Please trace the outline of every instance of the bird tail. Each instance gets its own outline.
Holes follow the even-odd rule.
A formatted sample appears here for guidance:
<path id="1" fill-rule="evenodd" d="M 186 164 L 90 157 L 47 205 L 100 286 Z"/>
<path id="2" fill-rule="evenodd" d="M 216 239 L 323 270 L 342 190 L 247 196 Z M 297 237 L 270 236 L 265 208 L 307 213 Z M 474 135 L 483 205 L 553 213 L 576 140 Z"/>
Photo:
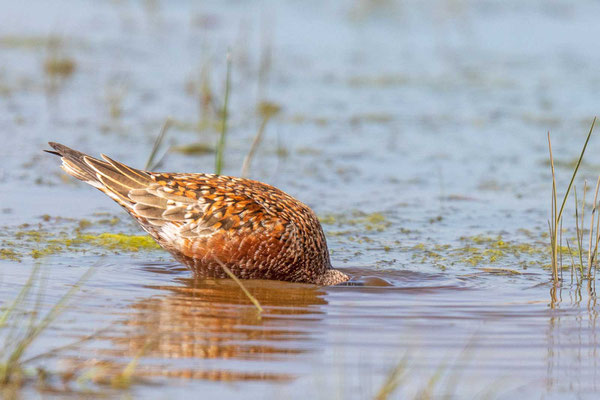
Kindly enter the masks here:
<path id="1" fill-rule="evenodd" d="M 134 204 L 128 196 L 129 192 L 134 189 L 140 189 L 145 188 L 154 181 L 147 172 L 132 168 L 126 165 L 111 159 L 107 156 L 103 154 L 101 155 L 104 161 L 100 160 L 55 142 L 49 142 L 49 144 L 54 150 L 46 150 L 46 152 L 60 156 L 62 160 L 62 169 L 70 175 L 95 187 L 106 194 L 121 205 L 127 208 L 132 208 Z"/>

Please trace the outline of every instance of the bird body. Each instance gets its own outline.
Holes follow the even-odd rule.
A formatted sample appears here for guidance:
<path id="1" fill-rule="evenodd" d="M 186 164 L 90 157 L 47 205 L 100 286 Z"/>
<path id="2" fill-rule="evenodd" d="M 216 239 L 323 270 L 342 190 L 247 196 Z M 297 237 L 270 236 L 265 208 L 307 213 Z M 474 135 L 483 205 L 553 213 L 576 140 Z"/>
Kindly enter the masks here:
<path id="1" fill-rule="evenodd" d="M 135 169 L 103 155 L 100 160 L 57 143 L 49 142 L 54 154 L 61 156 L 63 169 L 69 174 L 99 189 L 125 208 L 156 241 L 179 261 L 191 268 L 197 275 L 208 277 L 227 277 L 221 265 L 225 265 L 240 279 L 267 279 L 328 285 L 341 283 L 349 280 L 347 275 L 331 267 L 325 236 L 316 215 L 309 207 L 280 190 L 267 184 L 248 179 L 201 173 L 156 173 Z"/>

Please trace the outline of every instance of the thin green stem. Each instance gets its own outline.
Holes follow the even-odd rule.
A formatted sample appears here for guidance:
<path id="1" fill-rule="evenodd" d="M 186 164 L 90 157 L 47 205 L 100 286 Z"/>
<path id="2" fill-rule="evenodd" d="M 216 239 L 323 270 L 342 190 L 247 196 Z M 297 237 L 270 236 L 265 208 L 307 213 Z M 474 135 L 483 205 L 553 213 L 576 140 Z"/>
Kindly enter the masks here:
<path id="1" fill-rule="evenodd" d="M 581 163 L 589 141 L 593 132 L 594 127 L 596 122 L 596 117 L 594 117 L 587 137 L 582 150 L 569 184 L 561 205 L 560 210 L 557 216 L 557 222 L 561 218 L 567 199 L 576 176 Z"/>
<path id="2" fill-rule="evenodd" d="M 241 289 L 244 293 L 254 305 L 261 314 L 264 311 L 258 300 L 251 294 L 243 284 L 233 273 L 222 261 L 215 257 L 213 257 L 215 260 L 221 267 L 225 272 Z"/>
<path id="3" fill-rule="evenodd" d="M 227 128 L 228 110 L 228 106 L 230 90 L 231 68 L 231 54 L 228 50 L 227 56 L 227 60 L 224 103 L 222 114 L 222 119 L 221 130 L 218 142 L 216 151 L 215 166 L 215 174 L 219 175 L 222 173 L 223 165 L 223 155 L 224 151 Z"/>
<path id="4" fill-rule="evenodd" d="M 152 170 L 156 166 L 154 162 L 155 157 L 158 150 L 168 130 L 172 124 L 172 118 L 168 117 L 162 126 L 161 130 L 154 143 L 153 148 L 149 156 L 144 169 L 147 170 Z"/>

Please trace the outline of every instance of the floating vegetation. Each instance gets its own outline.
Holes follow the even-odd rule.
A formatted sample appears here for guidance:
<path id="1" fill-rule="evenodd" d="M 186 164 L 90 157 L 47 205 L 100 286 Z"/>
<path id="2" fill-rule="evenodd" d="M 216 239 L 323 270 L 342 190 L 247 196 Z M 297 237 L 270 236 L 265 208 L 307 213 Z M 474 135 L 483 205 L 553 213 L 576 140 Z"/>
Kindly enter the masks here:
<path id="1" fill-rule="evenodd" d="M 141 235 L 121 233 L 102 233 L 88 232 L 88 230 L 105 225 L 113 226 L 119 222 L 119 218 L 100 218 L 93 222 L 87 219 L 82 220 L 58 218 L 51 219 L 47 216 L 42 216 L 44 223 L 30 225 L 24 224 L 16 227 L 4 226 L 0 235 L 0 260 L 21 261 L 26 258 L 38 259 L 66 252 L 86 252 L 93 251 L 97 254 L 104 254 L 116 252 L 121 253 L 130 253 L 145 251 L 159 250 L 160 246 L 148 235 Z"/>
<path id="2" fill-rule="evenodd" d="M 111 233 L 103 233 L 98 235 L 78 235 L 75 240 L 103 247 L 112 250 L 131 252 L 137 252 L 141 250 L 157 250 L 161 248 L 149 235 L 130 235 L 119 233 L 115 234 Z"/>
<path id="3" fill-rule="evenodd" d="M 370 231 L 376 231 L 380 232 L 388 228 L 391 224 L 382 213 L 377 212 L 371 213 L 367 213 L 356 210 L 346 214 L 326 214 L 319 217 L 320 222 L 325 225 L 351 226 L 360 228 L 361 230 Z"/>
<path id="4" fill-rule="evenodd" d="M 21 259 L 21 255 L 14 250 L 13 249 L 5 248 L 0 248 L 0 259 L 5 260 L 20 261 Z"/>
<path id="5" fill-rule="evenodd" d="M 525 269 L 539 265 L 544 265 L 543 261 L 547 252 L 547 245 L 540 240 L 530 243 L 506 240 L 500 235 L 495 236 L 477 235 L 478 236 L 461 237 L 459 245 L 441 244 L 427 245 L 422 243 L 413 246 L 413 259 L 423 263 L 429 263 L 443 270 L 452 266 L 464 266 L 477 267 L 497 264 L 508 265 Z M 497 273 L 511 271 L 511 275 L 520 273 L 513 268 L 495 268 L 481 268 L 481 271 Z"/>

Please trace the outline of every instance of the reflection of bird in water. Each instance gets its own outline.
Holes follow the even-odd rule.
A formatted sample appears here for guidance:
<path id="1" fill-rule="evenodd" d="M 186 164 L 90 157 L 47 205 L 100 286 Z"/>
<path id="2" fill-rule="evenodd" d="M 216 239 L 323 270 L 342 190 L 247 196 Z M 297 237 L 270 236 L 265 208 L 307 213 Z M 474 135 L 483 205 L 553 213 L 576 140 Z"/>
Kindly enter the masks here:
<path id="1" fill-rule="evenodd" d="M 176 258 L 202 276 L 225 277 L 221 262 L 241 279 L 268 279 L 327 285 L 342 283 L 348 280 L 348 275 L 332 268 L 323 231 L 317 218 L 310 208 L 277 188 L 253 180 L 208 174 L 156 173 L 134 169 L 103 155 L 104 162 L 59 144 L 50 142 L 55 151 L 49 151 L 62 157 L 62 168 L 71 175 L 99 189 L 125 208 L 156 241 Z"/>
<path id="2" fill-rule="evenodd" d="M 292 374 L 281 370 L 279 362 L 310 350 L 306 342 L 314 340 L 315 324 L 322 319 L 323 312 L 318 306 L 326 304 L 325 292 L 313 286 L 264 281 L 248 281 L 247 285 L 266 311 L 260 316 L 232 280 L 212 280 L 178 279 L 184 285 L 152 287 L 157 290 L 171 292 L 164 295 L 153 296 L 130 305 L 123 322 L 127 330 L 110 339 L 114 346 L 107 354 L 125 356 L 127 360 L 140 354 L 147 360 L 163 359 L 159 368 L 143 364 L 139 372 L 142 376 L 155 375 L 185 378 L 219 380 L 283 380 L 292 378 Z"/>

